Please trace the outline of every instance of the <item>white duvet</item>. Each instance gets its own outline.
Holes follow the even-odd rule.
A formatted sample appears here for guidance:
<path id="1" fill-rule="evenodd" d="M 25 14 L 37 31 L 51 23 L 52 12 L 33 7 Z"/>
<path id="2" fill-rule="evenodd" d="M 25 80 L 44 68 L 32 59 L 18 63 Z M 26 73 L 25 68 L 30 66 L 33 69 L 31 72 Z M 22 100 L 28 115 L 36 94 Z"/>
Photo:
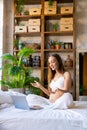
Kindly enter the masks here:
<path id="1" fill-rule="evenodd" d="M 75 103 L 75 107 L 70 109 L 63 110 L 53 109 L 47 108 L 49 109 L 33 110 L 28 110 L 16 109 L 14 106 L 10 97 L 10 94 L 14 94 L 19 95 L 18 93 L 9 93 L 9 96 L 6 92 L 5 95 L 1 90 L 0 95 L 0 130 L 50 130 L 48 129 L 53 130 L 87 130 L 87 102 L 80 101 L 76 101 Z M 45 103 L 44 98 L 43 101 L 38 99 L 38 103 L 43 104 Z M 30 100 L 32 104 L 32 102 L 30 99 L 29 102 Z M 37 98 L 36 101 L 37 103 Z"/>
<path id="2" fill-rule="evenodd" d="M 13 106 L 6 108 L 0 110 L 0 130 L 50 130 L 48 129 L 53 130 L 87 130 L 87 103 L 85 102 L 75 102 L 76 106 L 76 107 L 72 109 L 62 110 L 43 109 L 39 110 L 23 110 L 17 109 Z"/>

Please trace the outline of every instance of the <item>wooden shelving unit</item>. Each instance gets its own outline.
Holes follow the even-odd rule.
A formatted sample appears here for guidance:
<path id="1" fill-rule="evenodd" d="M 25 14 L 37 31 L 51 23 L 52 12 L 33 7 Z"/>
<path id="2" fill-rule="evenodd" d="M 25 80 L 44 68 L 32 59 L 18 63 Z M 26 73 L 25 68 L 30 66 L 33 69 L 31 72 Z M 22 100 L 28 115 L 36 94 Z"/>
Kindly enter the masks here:
<path id="1" fill-rule="evenodd" d="M 19 32 L 14 32 L 14 38 L 16 35 L 16 38 L 25 37 L 25 38 L 28 37 L 32 37 L 34 39 L 36 37 L 40 37 L 41 41 L 40 42 L 41 48 L 40 50 L 36 50 L 36 54 L 37 53 L 39 52 L 41 57 L 41 67 L 39 68 L 41 72 L 41 79 L 44 84 L 44 86 L 46 85 L 47 87 L 47 66 L 46 67 L 45 63 L 47 64 L 47 59 L 49 55 L 49 54 L 53 53 L 57 53 L 62 54 L 62 58 L 64 54 L 65 55 L 69 55 L 68 54 L 72 55 L 73 59 L 73 67 L 67 68 L 66 66 L 66 69 L 71 71 L 73 80 L 73 88 L 72 93 L 75 100 L 75 88 L 76 90 L 75 85 L 75 22 L 74 24 L 75 17 L 75 13 L 74 4 L 75 4 L 74 0 L 57 0 L 57 9 L 64 5 L 71 4 L 73 5 L 73 13 L 66 13 L 68 14 L 62 13 L 62 15 L 58 9 L 58 12 L 55 14 L 44 14 L 45 6 L 44 7 L 45 0 L 36 0 L 38 1 L 32 0 L 34 1 L 30 0 L 26 0 L 25 3 L 25 5 L 34 5 L 34 6 L 39 4 L 41 7 L 41 15 L 16 15 L 14 11 L 14 21 L 17 20 L 17 23 L 21 21 L 26 21 L 30 19 L 40 18 L 41 20 L 40 32 L 25 32 L 17 33 Z M 60 29 L 55 32 L 56 31 L 50 30 L 46 30 L 46 22 L 49 21 L 53 21 L 57 20 L 58 21 L 62 18 L 69 18 L 72 17 L 73 19 L 73 30 L 71 31 L 61 31 Z M 72 46 L 74 46 L 70 49 L 61 49 L 59 50 L 47 48 L 47 43 L 48 45 L 49 40 L 47 42 L 47 39 L 50 39 L 52 40 L 51 37 L 58 40 L 58 36 L 60 41 L 60 37 L 62 40 L 62 37 L 67 37 L 66 41 L 65 42 L 67 41 L 68 43 L 68 36 L 70 39 L 70 36 L 72 40 L 71 43 L 72 41 Z M 15 6 L 16 2 L 16 0 L 14 4 Z M 16 51 L 18 51 L 17 49 Z M 15 26 L 15 23 L 14 24 Z M 14 53 L 14 50 L 13 51 Z"/>

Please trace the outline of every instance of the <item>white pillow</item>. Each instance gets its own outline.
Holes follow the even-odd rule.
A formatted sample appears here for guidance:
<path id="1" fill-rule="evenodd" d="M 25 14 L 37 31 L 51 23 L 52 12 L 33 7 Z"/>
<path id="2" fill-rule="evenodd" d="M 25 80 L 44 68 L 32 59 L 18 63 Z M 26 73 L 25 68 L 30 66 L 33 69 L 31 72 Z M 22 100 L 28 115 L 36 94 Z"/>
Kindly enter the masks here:
<path id="1" fill-rule="evenodd" d="M 0 104 L 9 103 L 7 104 L 12 104 L 13 103 L 12 100 L 11 96 L 5 92 L 0 90 Z"/>

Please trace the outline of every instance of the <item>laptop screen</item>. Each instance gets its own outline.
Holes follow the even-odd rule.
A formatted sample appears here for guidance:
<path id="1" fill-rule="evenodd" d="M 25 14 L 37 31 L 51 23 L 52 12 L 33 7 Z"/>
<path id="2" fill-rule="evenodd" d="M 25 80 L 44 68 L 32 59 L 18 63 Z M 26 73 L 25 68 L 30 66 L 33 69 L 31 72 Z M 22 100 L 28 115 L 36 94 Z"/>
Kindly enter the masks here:
<path id="1" fill-rule="evenodd" d="M 26 96 L 21 96 L 15 95 L 11 95 L 13 101 L 13 105 L 14 104 L 16 108 L 28 110 L 30 109 L 26 99 Z"/>

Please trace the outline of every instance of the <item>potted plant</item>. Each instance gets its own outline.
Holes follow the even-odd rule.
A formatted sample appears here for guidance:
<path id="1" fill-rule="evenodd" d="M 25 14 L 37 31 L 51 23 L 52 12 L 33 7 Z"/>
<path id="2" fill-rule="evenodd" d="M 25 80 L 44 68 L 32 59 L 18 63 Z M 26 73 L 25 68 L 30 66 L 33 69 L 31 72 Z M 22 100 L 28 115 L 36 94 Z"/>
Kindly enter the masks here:
<path id="1" fill-rule="evenodd" d="M 61 42 L 56 42 L 55 45 L 55 47 L 58 51 L 61 47 Z"/>
<path id="2" fill-rule="evenodd" d="M 29 15 L 29 11 L 27 10 L 25 10 L 24 13 L 24 15 Z"/>
<path id="3" fill-rule="evenodd" d="M 53 24 L 52 23 L 53 31 L 57 31 L 59 26 L 57 22 Z"/>
<path id="4" fill-rule="evenodd" d="M 21 14 L 23 10 L 24 6 L 24 0 L 17 0 L 17 6 L 16 7 L 18 14 Z"/>
<path id="5" fill-rule="evenodd" d="M 54 49 L 55 47 L 56 41 L 52 40 L 48 43 L 50 47 L 50 49 Z"/>
<path id="6" fill-rule="evenodd" d="M 61 45 L 61 49 L 64 49 L 64 42 L 61 41 L 60 43 Z"/>
<path id="7" fill-rule="evenodd" d="M 17 54 L 17 57 L 16 57 L 9 53 L 3 54 L 2 57 L 1 57 L 4 62 L 3 67 L 1 68 L 3 73 L 3 77 L 1 81 L 0 80 L 1 85 L 7 86 L 7 87 L 12 89 L 13 88 L 23 88 L 24 91 L 26 87 L 28 84 L 26 83 L 30 82 L 28 83 L 32 82 L 32 80 L 36 80 L 35 79 L 32 75 L 32 73 L 31 68 L 27 67 L 25 67 L 25 62 L 24 58 L 25 59 L 35 52 L 34 50 L 30 48 L 24 47 L 24 48 L 20 50 Z M 31 81 L 31 77 L 32 79 Z"/>
<path id="8" fill-rule="evenodd" d="M 52 6 L 54 1 L 55 0 L 49 0 L 48 3 L 49 1 L 49 6 Z"/>

